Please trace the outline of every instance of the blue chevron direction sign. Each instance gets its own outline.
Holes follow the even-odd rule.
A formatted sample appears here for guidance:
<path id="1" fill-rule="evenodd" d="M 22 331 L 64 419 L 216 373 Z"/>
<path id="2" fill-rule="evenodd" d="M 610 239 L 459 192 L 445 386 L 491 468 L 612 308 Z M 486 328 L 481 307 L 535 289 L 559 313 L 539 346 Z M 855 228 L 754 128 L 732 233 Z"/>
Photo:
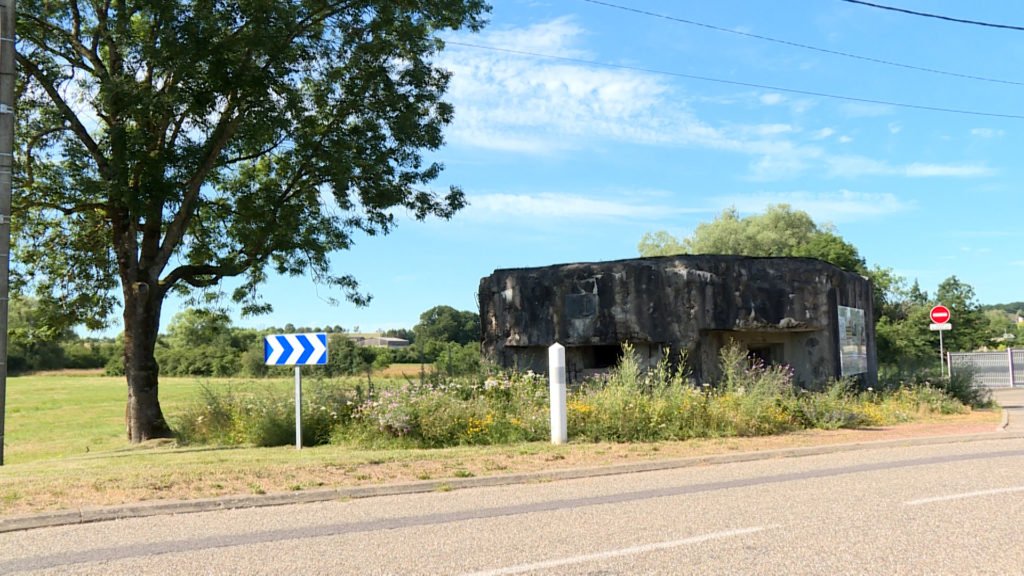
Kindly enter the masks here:
<path id="1" fill-rule="evenodd" d="M 323 333 L 307 333 L 305 334 L 287 334 L 266 336 L 264 340 L 265 364 L 271 366 L 304 365 L 322 365 L 327 364 L 327 335 Z"/>

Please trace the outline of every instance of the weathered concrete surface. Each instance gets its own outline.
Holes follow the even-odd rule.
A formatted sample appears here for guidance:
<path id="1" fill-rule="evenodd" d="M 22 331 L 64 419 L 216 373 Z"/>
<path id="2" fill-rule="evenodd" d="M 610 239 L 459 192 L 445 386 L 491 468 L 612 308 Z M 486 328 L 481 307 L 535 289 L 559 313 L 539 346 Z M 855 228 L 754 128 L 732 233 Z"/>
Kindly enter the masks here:
<path id="1" fill-rule="evenodd" d="M 698 381 L 712 380 L 717 375 L 719 350 L 733 338 L 769 362 L 790 364 L 803 385 L 817 385 L 841 374 L 837 306 L 859 309 L 865 315 L 866 383 L 874 383 L 877 373 L 872 316 L 872 286 L 867 279 L 818 260 L 802 258 L 763 258 L 711 255 L 691 255 L 499 270 L 481 280 L 479 293 L 484 353 L 503 366 L 546 371 L 546 348 L 556 341 L 567 347 L 567 362 L 583 370 L 610 366 L 620 345 L 629 341 L 649 362 L 657 362 L 665 348 L 674 354 L 684 351 Z"/>

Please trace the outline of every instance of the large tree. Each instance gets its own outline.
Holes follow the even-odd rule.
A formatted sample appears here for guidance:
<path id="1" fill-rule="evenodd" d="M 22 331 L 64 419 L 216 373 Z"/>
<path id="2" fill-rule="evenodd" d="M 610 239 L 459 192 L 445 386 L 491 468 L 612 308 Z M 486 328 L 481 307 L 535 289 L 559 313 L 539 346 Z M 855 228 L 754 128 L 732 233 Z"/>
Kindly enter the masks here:
<path id="1" fill-rule="evenodd" d="M 812 257 L 827 261 L 847 270 L 865 274 L 865 264 L 855 247 L 839 237 L 830 225 L 817 225 L 805 211 L 797 210 L 786 204 L 769 205 L 764 213 L 741 217 L 735 208 L 726 209 L 715 220 L 699 224 L 691 236 L 679 239 L 664 231 L 644 234 L 638 246 L 641 256 L 658 256 L 680 254 L 731 254 L 751 256 Z"/>
<path id="2" fill-rule="evenodd" d="M 946 346 L 951 351 L 972 351 L 990 344 L 991 334 L 987 331 L 988 327 L 984 314 L 976 300 L 973 286 L 962 281 L 955 275 L 944 280 L 939 285 L 936 292 L 936 303 L 944 305 L 950 309 L 951 317 L 950 322 L 954 327 L 946 334 Z"/>
<path id="3" fill-rule="evenodd" d="M 442 165 L 424 160 L 422 152 L 439 148 L 454 110 L 443 99 L 450 75 L 431 60 L 443 46 L 439 31 L 482 27 L 488 6 L 481 0 L 23 0 L 18 3 L 18 137 L 15 209 L 16 283 L 54 311 L 52 321 L 100 326 L 117 305 L 117 287 L 123 304 L 128 434 L 133 443 L 170 434 L 158 401 L 158 366 L 153 356 L 162 305 L 171 290 L 216 290 L 224 278 L 239 277 L 231 296 L 248 314 L 269 310 L 257 287 L 271 274 L 306 275 L 342 290 L 353 302 L 366 302 L 353 277 L 331 273 L 330 254 L 351 247 L 355 233 L 387 234 L 395 224 L 394 209 L 419 217 L 450 217 L 466 203 L 457 187 L 439 195 L 424 188 L 439 175 Z"/>
<path id="4" fill-rule="evenodd" d="M 479 315 L 471 311 L 461 311 L 447 305 L 440 305 L 431 308 L 420 315 L 420 321 L 413 329 L 416 343 L 421 346 L 425 346 L 429 342 L 445 343 L 454 342 L 460 344 L 479 343 L 481 336 Z"/>

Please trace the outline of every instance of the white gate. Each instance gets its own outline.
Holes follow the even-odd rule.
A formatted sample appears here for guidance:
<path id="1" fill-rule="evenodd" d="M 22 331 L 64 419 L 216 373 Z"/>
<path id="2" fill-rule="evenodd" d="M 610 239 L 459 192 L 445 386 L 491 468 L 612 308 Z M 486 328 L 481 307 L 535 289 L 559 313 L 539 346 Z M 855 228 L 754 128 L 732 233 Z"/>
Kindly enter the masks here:
<path id="1" fill-rule="evenodd" d="M 1009 349 L 1005 351 L 991 352 L 963 352 L 949 353 L 948 359 L 951 372 L 967 368 L 973 371 L 975 384 L 991 388 L 1007 388 L 1017 386 L 1024 386 L 1024 350 Z"/>

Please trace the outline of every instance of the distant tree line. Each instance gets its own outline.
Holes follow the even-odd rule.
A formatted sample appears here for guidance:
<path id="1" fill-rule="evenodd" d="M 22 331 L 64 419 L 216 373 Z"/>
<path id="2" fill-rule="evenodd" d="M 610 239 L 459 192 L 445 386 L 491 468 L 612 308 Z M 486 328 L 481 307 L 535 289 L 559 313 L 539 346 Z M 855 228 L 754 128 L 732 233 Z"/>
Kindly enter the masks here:
<path id="1" fill-rule="evenodd" d="M 999 349 L 1024 346 L 1024 301 L 982 306 L 977 301 L 974 288 L 954 275 L 942 281 L 933 295 L 887 268 L 869 267 L 853 245 L 842 239 L 830 226 L 819 226 L 804 212 L 776 204 L 764 213 L 741 218 L 735 209 L 726 210 L 716 220 L 699 225 L 690 237 L 677 238 L 663 231 L 645 234 L 638 247 L 642 256 L 709 253 L 818 258 L 870 278 L 874 287 L 874 317 L 879 364 L 884 368 L 903 370 L 936 363 L 939 335 L 929 330 L 928 311 L 938 303 L 951 309 L 954 329 L 943 335 L 948 350 Z M 416 326 L 382 331 L 376 334 L 408 340 L 410 345 L 403 348 L 379 348 L 359 346 L 354 338 L 361 335 L 358 325 L 350 329 L 337 325 L 302 327 L 289 324 L 264 330 L 235 327 L 226 313 L 192 308 L 178 313 L 157 340 L 156 357 L 163 375 L 211 377 L 285 375 L 288 369 L 266 367 L 263 360 L 263 336 L 273 333 L 323 332 L 330 335 L 328 366 L 315 368 L 323 375 L 362 375 L 395 363 L 431 365 L 436 372 L 453 375 L 471 372 L 480 367 L 480 320 L 478 314 L 441 305 L 422 312 Z M 123 373 L 123 340 L 82 338 L 69 329 L 53 330 L 41 306 L 31 299 L 13 298 L 10 304 L 9 372 L 14 373 L 71 368 L 106 368 L 109 374 Z"/>
<path id="2" fill-rule="evenodd" d="M 323 376 L 362 375 L 395 363 L 421 363 L 447 373 L 464 373 L 479 368 L 479 319 L 477 313 L 457 310 L 449 306 L 436 306 L 421 314 L 419 323 L 410 329 L 403 328 L 381 331 L 380 335 L 408 340 L 410 345 L 403 348 L 384 348 L 358 345 L 358 327 L 347 329 L 339 325 L 303 327 L 290 324 L 261 330 L 234 326 L 229 315 L 224 312 L 200 309 L 186 309 L 175 315 L 157 341 L 156 356 L 162 374 L 176 376 L 236 377 L 254 377 L 286 375 L 290 369 L 267 367 L 264 363 L 263 337 L 269 334 L 322 332 L 329 334 L 329 353 L 327 366 L 308 368 Z M 31 299 L 16 298 L 11 301 L 10 312 L 9 372 L 14 374 L 47 370 L 104 368 L 109 375 L 123 375 L 122 338 L 82 338 L 69 329 L 55 331 L 45 328 L 45 319 L 39 317 L 40 309 Z"/>

